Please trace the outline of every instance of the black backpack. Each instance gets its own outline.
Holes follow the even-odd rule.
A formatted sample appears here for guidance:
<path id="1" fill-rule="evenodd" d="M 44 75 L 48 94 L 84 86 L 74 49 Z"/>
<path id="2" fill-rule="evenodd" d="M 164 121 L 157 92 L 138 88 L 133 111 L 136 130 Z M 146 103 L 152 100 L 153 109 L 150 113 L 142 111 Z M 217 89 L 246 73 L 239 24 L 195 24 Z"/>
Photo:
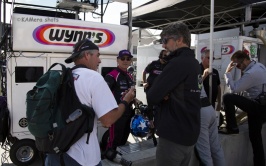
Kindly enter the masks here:
<path id="1" fill-rule="evenodd" d="M 5 142 L 7 137 L 10 132 L 10 120 L 9 111 L 7 107 L 7 98 L 4 96 L 0 96 L 0 142 L 2 142 L 2 146 Z"/>
<path id="2" fill-rule="evenodd" d="M 27 111 L 28 129 L 35 137 L 36 147 L 40 152 L 47 153 L 61 154 L 66 151 L 86 133 L 88 133 L 87 142 L 88 144 L 89 134 L 92 132 L 93 128 L 95 114 L 92 108 L 80 103 L 75 90 L 72 70 L 82 66 L 76 66 L 73 68 L 67 68 L 62 64 L 54 63 L 48 70 L 37 82 L 32 90 L 28 91 L 26 99 L 27 105 Z M 61 65 L 62 70 L 50 70 L 57 65 Z"/>

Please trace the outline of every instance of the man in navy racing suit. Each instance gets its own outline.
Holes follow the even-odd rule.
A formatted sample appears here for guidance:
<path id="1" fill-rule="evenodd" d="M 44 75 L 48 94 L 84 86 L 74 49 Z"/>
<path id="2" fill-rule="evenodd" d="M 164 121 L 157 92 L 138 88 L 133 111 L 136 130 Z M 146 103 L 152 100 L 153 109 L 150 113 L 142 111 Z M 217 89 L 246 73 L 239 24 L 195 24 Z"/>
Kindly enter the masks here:
<path id="1" fill-rule="evenodd" d="M 127 50 L 121 50 L 117 56 L 117 60 L 118 66 L 110 72 L 105 76 L 105 80 L 111 90 L 112 91 L 117 103 L 119 104 L 122 100 L 124 94 L 127 90 L 133 86 L 134 86 L 134 82 L 132 76 L 127 70 L 127 69 L 131 64 L 133 55 L 132 57 L 131 53 Z M 103 148 L 116 150 L 117 147 L 126 144 L 128 137 L 130 133 L 130 123 L 132 116 L 133 118 L 134 113 L 131 106 L 129 106 L 122 116 L 109 128 L 109 138 L 108 142 L 107 147 L 103 147 Z"/>

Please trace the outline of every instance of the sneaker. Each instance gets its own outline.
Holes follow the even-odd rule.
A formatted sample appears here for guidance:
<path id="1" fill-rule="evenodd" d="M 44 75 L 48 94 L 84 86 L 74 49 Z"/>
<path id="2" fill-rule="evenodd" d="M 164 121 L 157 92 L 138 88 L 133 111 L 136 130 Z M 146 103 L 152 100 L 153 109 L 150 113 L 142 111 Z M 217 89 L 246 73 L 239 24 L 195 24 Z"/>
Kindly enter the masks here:
<path id="1" fill-rule="evenodd" d="M 235 129 L 231 130 L 233 129 L 221 128 L 223 129 L 218 130 L 218 133 L 230 135 L 238 135 L 239 133 L 239 129 Z"/>

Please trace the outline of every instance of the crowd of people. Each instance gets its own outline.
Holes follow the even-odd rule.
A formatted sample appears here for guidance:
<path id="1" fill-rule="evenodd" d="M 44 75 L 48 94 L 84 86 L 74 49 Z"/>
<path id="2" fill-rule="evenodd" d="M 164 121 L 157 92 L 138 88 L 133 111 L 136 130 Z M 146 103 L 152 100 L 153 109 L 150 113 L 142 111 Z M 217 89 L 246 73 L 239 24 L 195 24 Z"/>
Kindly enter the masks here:
<path id="1" fill-rule="evenodd" d="M 226 127 L 219 130 L 222 134 L 238 134 L 239 130 L 235 118 L 235 107 L 247 112 L 249 127 L 249 134 L 254 156 L 254 166 L 261 166 L 265 165 L 264 153 L 261 134 L 262 125 L 265 120 L 266 110 L 266 100 L 263 104 L 262 97 L 266 80 L 266 69 L 264 65 L 250 59 L 244 51 L 237 51 L 233 55 L 225 73 L 226 84 L 232 93 L 221 95 L 220 78 L 216 68 L 211 73 L 209 69 L 210 50 L 203 50 L 200 64 L 195 57 L 194 51 L 190 49 L 191 35 L 187 26 L 181 22 L 168 24 L 160 34 L 163 49 L 159 55 L 159 59 L 148 64 L 143 73 L 143 81 L 150 113 L 149 119 L 153 129 L 155 126 L 158 137 L 158 143 L 156 151 L 156 166 L 188 166 L 194 150 L 197 155 L 201 165 L 210 166 L 226 166 L 224 153 L 218 138 L 218 132 L 216 112 L 220 112 L 222 103 L 221 97 L 223 97 L 223 103 L 226 119 Z M 77 166 L 83 165 L 90 166 L 101 166 L 101 154 L 96 132 L 97 120 L 110 129 L 108 143 L 104 150 L 110 149 L 114 150 L 119 146 L 126 144 L 130 131 L 130 120 L 134 114 L 132 103 L 136 102 L 133 78 L 127 69 L 132 63 L 132 54 L 127 50 L 121 50 L 117 56 L 117 67 L 107 74 L 104 78 L 96 71 L 101 62 L 99 47 L 86 38 L 74 46 L 73 54 L 65 61 L 69 63 L 73 62 L 77 65 L 84 65 L 88 68 L 79 68 L 72 71 L 75 76 L 75 87 L 79 98 L 81 102 L 93 108 L 96 114 L 93 131 L 90 136 L 89 144 L 85 144 L 86 134 L 72 146 L 64 157 L 66 165 Z M 48 154 L 46 158 L 46 165 L 60 166 L 60 157 Z M 242 77 L 238 80 L 233 80 L 231 72 L 235 68 L 242 70 Z M 249 95 L 245 97 L 235 93 L 247 91 Z M 209 89 L 209 79 L 212 74 L 212 89 Z M 212 91 L 212 97 L 209 101 L 209 91 Z M 156 107 L 156 115 L 154 118 L 154 107 Z M 147 80 L 145 74 L 149 74 Z M 153 127 L 153 120 L 156 125 Z"/>

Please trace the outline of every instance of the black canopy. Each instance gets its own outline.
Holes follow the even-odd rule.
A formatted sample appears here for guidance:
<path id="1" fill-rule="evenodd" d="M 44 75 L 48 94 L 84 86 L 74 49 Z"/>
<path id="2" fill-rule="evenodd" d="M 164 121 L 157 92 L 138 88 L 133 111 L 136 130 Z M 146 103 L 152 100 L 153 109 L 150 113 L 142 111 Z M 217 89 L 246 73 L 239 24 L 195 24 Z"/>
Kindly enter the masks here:
<path id="1" fill-rule="evenodd" d="M 182 21 L 188 25 L 190 30 L 194 33 L 197 34 L 209 32 L 210 22 L 210 18 L 211 4 L 210 0 L 152 0 L 147 3 L 132 10 L 132 20 L 133 27 L 147 28 L 156 29 L 161 29 L 165 26 L 171 22 Z M 252 25 L 258 23 L 266 23 L 266 1 L 256 0 L 214 0 L 214 31 L 218 31 L 232 28 L 241 27 L 241 25 Z M 128 24 L 128 16 L 127 12 L 121 12 L 121 18 L 120 22 L 124 25 Z"/>

